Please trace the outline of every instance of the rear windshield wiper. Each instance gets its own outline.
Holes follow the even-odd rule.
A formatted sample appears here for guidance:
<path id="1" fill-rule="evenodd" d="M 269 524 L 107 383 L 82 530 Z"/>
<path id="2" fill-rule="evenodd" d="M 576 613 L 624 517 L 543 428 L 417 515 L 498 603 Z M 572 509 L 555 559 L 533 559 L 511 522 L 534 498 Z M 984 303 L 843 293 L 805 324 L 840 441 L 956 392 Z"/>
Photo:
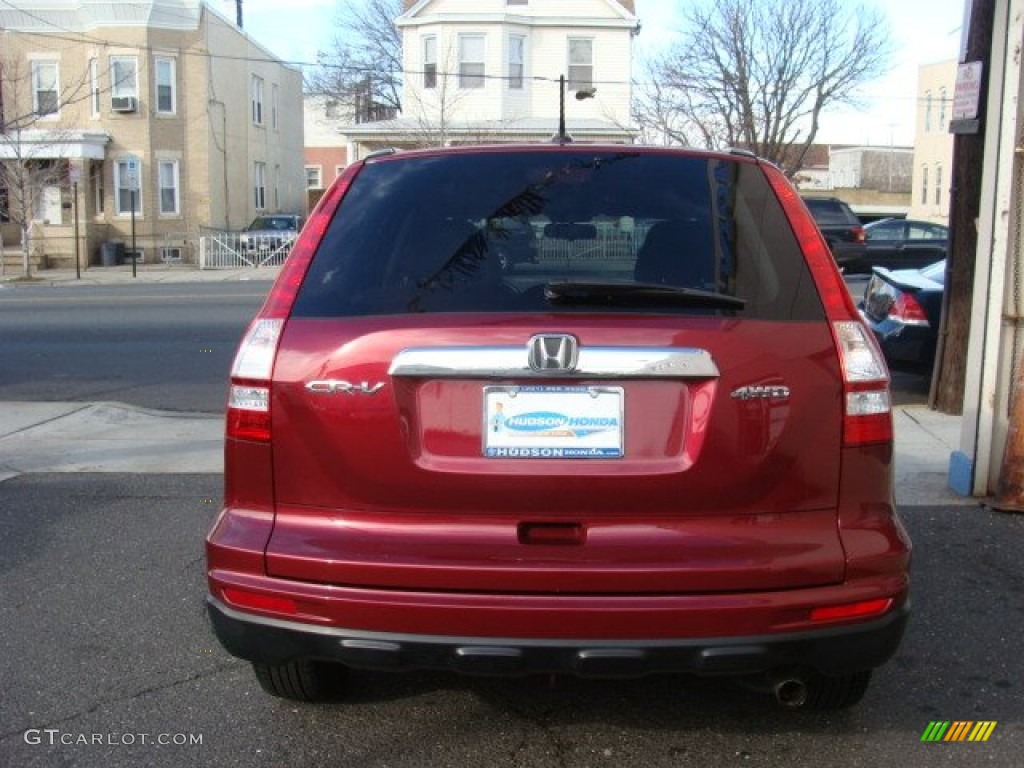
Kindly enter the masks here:
<path id="1" fill-rule="evenodd" d="M 544 290 L 545 299 L 552 304 L 609 305 L 639 307 L 654 307 L 663 306 L 732 309 L 743 309 L 746 303 L 744 299 L 729 295 L 690 288 L 641 283 L 618 282 L 563 281 L 546 284 Z"/>

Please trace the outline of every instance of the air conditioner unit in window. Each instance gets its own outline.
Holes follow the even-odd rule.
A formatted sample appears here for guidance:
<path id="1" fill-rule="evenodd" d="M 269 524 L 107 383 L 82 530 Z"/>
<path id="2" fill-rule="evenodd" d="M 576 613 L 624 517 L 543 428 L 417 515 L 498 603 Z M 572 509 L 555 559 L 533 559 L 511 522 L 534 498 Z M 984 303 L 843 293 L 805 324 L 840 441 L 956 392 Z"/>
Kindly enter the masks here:
<path id="1" fill-rule="evenodd" d="M 111 111 L 118 112 L 128 113 L 137 111 L 137 101 L 136 97 L 130 96 L 113 96 L 111 99 Z"/>

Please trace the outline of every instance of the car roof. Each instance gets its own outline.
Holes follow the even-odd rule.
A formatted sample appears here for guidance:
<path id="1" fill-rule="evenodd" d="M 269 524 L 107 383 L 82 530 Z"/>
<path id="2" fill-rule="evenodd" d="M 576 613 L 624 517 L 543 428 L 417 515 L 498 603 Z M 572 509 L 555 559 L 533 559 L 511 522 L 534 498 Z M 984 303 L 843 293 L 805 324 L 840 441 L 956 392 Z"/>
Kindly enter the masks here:
<path id="1" fill-rule="evenodd" d="M 740 149 L 719 151 L 677 146 L 669 147 L 634 144 L 618 144 L 551 141 L 542 143 L 494 144 L 480 144 L 405 150 L 401 149 L 387 149 L 374 152 L 364 158 L 364 162 L 374 162 L 423 157 L 461 155 L 532 152 L 536 153 L 593 152 L 603 153 L 656 154 L 691 157 L 701 157 L 757 163 L 768 162 L 745 150 Z"/>

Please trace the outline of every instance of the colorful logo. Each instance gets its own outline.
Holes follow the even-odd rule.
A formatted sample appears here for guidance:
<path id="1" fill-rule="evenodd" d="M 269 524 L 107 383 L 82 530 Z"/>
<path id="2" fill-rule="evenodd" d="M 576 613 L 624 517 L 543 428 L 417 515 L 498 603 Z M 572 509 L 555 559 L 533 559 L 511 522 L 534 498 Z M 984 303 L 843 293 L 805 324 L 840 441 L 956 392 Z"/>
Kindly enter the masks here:
<path id="1" fill-rule="evenodd" d="M 921 742 L 961 742 L 965 741 L 980 742 L 988 741 L 998 721 L 931 721 L 921 737 Z"/>

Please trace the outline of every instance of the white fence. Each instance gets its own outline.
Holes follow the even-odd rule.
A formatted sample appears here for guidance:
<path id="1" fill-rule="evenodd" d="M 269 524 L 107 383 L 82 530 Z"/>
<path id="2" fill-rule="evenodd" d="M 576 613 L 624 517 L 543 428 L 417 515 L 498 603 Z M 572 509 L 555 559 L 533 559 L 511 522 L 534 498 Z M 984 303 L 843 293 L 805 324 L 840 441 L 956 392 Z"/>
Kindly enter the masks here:
<path id="1" fill-rule="evenodd" d="M 242 233 L 220 232 L 213 232 L 199 238 L 199 269 L 230 269 L 251 267 L 280 266 L 284 261 L 295 239 L 295 235 L 285 235 L 253 240 L 244 237 Z"/>

